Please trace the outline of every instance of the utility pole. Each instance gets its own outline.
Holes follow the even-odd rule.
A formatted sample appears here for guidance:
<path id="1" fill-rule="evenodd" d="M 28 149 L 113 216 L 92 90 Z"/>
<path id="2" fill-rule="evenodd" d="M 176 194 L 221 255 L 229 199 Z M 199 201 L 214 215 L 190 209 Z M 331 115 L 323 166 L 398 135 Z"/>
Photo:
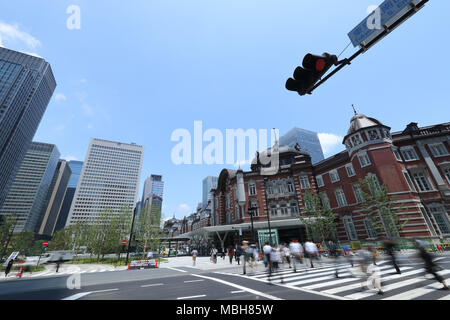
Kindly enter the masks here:
<path id="1" fill-rule="evenodd" d="M 271 247 L 272 245 L 272 237 L 270 221 L 270 215 L 268 202 L 267 197 L 267 184 L 268 178 L 266 177 L 264 177 L 264 188 L 266 207 L 266 211 L 268 223 L 269 232 L 270 242 Z"/>
<path id="2" fill-rule="evenodd" d="M 130 232 L 129 241 L 127 249 L 126 263 L 124 264 L 128 265 L 129 253 L 132 239 L 134 227 L 134 222 L 137 209 L 137 207 L 134 208 L 133 214 L 131 228 Z"/>

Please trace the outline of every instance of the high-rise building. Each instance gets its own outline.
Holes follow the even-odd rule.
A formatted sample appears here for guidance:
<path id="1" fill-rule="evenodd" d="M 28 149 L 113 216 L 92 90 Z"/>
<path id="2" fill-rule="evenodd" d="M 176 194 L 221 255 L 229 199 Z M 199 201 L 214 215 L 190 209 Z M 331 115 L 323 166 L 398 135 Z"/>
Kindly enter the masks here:
<path id="1" fill-rule="evenodd" d="M 38 231 L 39 235 L 51 236 L 54 234 L 56 225 L 62 204 L 67 190 L 67 186 L 71 175 L 71 170 L 68 164 L 65 160 L 60 160 L 58 164 L 51 183 L 47 197 L 46 205 L 42 216 L 42 220 Z"/>
<path id="2" fill-rule="evenodd" d="M 313 164 L 324 160 L 324 157 L 322 149 L 319 138 L 317 133 L 303 129 L 297 128 L 293 128 L 279 139 L 279 146 L 285 146 L 294 147 L 298 143 L 302 149 L 307 150 L 311 156 L 312 162 Z"/>
<path id="3" fill-rule="evenodd" d="M 56 84 L 50 65 L 44 59 L 0 47 L 0 208 L 4 202 L 19 167 L 23 160 L 54 91 Z"/>
<path id="4" fill-rule="evenodd" d="M 55 228 L 55 232 L 64 228 L 66 224 L 70 209 L 75 193 L 82 170 L 83 162 L 81 161 L 71 160 L 73 161 L 68 161 L 68 165 L 72 173 L 70 177 L 64 199 L 59 213 L 57 222 Z"/>
<path id="5" fill-rule="evenodd" d="M 136 203 L 143 158 L 144 147 L 133 143 L 131 144 L 110 141 L 99 139 L 92 139 L 90 143 L 69 213 L 66 225 L 72 225 L 78 222 L 91 222 L 100 213 L 105 210 L 109 210 L 114 214 L 118 214 L 125 208 L 133 210 Z"/>
<path id="6" fill-rule="evenodd" d="M 208 205 L 208 201 L 211 200 L 211 192 L 210 194 L 211 189 L 216 188 L 217 188 L 218 177 L 210 176 L 207 177 L 203 179 L 202 198 L 202 208 L 204 209 Z"/>
<path id="7" fill-rule="evenodd" d="M 48 192 L 60 158 L 60 154 L 56 146 L 51 144 L 36 142 L 32 142 L 20 166 L 3 204 L 0 210 L 0 215 L 14 215 L 17 219 L 17 223 L 15 228 L 15 232 L 26 230 L 37 232 L 40 225 L 38 225 L 45 207 Z"/>
<path id="8" fill-rule="evenodd" d="M 162 176 L 153 174 L 145 180 L 144 185 L 143 194 L 141 204 L 142 208 L 147 208 L 152 212 L 152 216 L 156 215 L 155 220 L 155 225 L 159 225 L 159 222 L 161 217 L 162 203 L 163 199 L 164 183 L 162 180 Z"/>

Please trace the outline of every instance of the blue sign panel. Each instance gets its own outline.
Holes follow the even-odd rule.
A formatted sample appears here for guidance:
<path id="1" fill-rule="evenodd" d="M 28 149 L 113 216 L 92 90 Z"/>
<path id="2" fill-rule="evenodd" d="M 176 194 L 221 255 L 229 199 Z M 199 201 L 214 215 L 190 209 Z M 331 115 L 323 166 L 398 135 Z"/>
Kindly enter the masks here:
<path id="1" fill-rule="evenodd" d="M 382 26 L 384 25 L 397 15 L 404 11 L 405 14 L 410 8 L 410 4 L 418 0 L 386 0 L 370 15 L 365 19 L 348 34 L 351 41 L 355 47 L 361 44 L 366 40 L 375 38 L 378 35 L 384 30 Z"/>

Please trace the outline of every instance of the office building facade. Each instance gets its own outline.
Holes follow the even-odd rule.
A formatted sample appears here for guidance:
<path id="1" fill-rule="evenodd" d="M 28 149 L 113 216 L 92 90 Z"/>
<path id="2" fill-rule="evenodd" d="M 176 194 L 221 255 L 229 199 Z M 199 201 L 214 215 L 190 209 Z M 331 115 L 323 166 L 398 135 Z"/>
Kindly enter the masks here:
<path id="1" fill-rule="evenodd" d="M 297 128 L 293 128 L 279 139 L 279 146 L 285 146 L 294 147 L 298 143 L 302 149 L 304 149 L 308 151 L 311 157 L 313 164 L 323 160 L 324 156 L 320 141 L 317 133 L 308 130 Z"/>
<path id="2" fill-rule="evenodd" d="M 209 177 L 204 178 L 202 184 L 202 209 L 204 209 L 207 207 L 208 203 L 212 198 L 211 189 L 216 189 L 217 187 L 218 177 L 211 176 L 207 176 Z"/>
<path id="3" fill-rule="evenodd" d="M 51 144 L 36 142 L 32 142 L 21 164 L 2 206 L 0 209 L 0 215 L 14 215 L 17 219 L 15 232 L 26 230 L 37 232 L 45 208 L 47 196 L 59 161 L 60 154 L 56 146 Z"/>
<path id="4" fill-rule="evenodd" d="M 68 164 L 65 160 L 60 160 L 55 171 L 49 191 L 47 197 L 46 205 L 43 213 L 38 234 L 50 237 L 54 234 L 61 209 L 66 193 L 68 184 L 71 174 L 71 170 Z"/>
<path id="5" fill-rule="evenodd" d="M 154 224 L 159 225 L 161 217 L 162 206 L 164 189 L 164 182 L 161 175 L 153 174 L 145 180 L 144 185 L 143 194 L 141 204 L 142 210 L 150 210 L 154 219 Z"/>
<path id="6" fill-rule="evenodd" d="M 67 188 L 61 208 L 58 217 L 55 228 L 55 232 L 64 228 L 66 224 L 70 209 L 75 193 L 82 170 L 83 162 L 81 161 L 72 160 L 67 162 L 69 169 L 70 167 L 71 173 L 70 178 L 68 183 Z"/>
<path id="7" fill-rule="evenodd" d="M 0 207 L 3 204 L 19 167 L 23 160 L 54 91 L 56 84 L 50 65 L 43 59 L 0 47 Z"/>
<path id="8" fill-rule="evenodd" d="M 133 211 L 136 203 L 142 166 L 144 147 L 134 144 L 130 144 L 99 139 L 92 139 L 90 143 L 79 180 L 66 224 L 67 226 L 79 223 L 90 223 L 103 211 L 108 210 L 114 215 L 124 211 L 124 209 Z"/>

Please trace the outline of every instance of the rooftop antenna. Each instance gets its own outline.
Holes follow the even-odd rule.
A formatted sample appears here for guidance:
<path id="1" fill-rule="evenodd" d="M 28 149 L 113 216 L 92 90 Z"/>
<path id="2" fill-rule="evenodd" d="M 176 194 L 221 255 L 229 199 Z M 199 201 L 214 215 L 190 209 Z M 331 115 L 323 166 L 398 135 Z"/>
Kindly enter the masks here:
<path id="1" fill-rule="evenodd" d="M 357 115 L 357 112 L 353 103 L 352 106 L 355 116 Z"/>

